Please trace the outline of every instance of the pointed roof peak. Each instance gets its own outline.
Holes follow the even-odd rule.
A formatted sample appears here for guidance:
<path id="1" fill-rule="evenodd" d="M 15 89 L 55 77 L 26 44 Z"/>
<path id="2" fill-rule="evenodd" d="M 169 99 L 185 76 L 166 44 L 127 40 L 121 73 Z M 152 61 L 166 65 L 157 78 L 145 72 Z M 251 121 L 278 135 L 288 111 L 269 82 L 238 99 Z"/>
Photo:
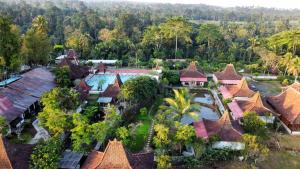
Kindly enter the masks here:
<path id="1" fill-rule="evenodd" d="M 103 154 L 103 156 L 99 165 L 97 168 L 98 169 L 117 168 L 128 169 L 132 169 L 132 168 L 128 160 L 126 152 L 121 142 L 114 139 L 115 140 L 110 140 Z"/>
<path id="2" fill-rule="evenodd" d="M 232 128 L 231 120 L 230 119 L 229 112 L 227 111 L 225 111 L 222 116 L 218 121 L 221 126 L 222 124 L 222 128 Z"/>
<path id="3" fill-rule="evenodd" d="M 116 75 L 116 78 L 114 82 L 114 86 L 119 86 L 120 88 L 123 84 L 123 83 L 119 74 L 118 72 Z"/>
<path id="4" fill-rule="evenodd" d="M 6 150 L 5 146 L 3 142 L 2 134 L 0 134 L 0 168 L 7 169 L 13 169 L 7 153 Z"/>
<path id="5" fill-rule="evenodd" d="M 190 63 L 187 69 L 193 71 L 197 71 L 197 68 L 196 63 L 197 62 L 194 61 L 190 62 Z"/>

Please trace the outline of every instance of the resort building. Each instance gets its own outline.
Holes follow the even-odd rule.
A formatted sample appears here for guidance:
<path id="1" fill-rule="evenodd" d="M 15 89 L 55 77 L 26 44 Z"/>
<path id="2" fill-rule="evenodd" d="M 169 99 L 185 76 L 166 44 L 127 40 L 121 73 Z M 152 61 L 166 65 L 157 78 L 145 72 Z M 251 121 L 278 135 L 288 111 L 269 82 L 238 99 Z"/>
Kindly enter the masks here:
<path id="1" fill-rule="evenodd" d="M 256 93 L 250 89 L 249 88 L 247 82 L 245 78 L 242 78 L 237 85 L 229 85 L 221 86 L 219 89 L 224 99 L 237 98 L 243 99 L 244 98 L 248 98 L 254 95 Z"/>
<path id="2" fill-rule="evenodd" d="M 213 74 L 213 79 L 215 83 L 218 83 L 224 85 L 234 85 L 239 84 L 239 83 L 242 78 L 236 71 L 233 64 L 227 64 L 224 70 L 220 72 L 217 72 Z"/>
<path id="3" fill-rule="evenodd" d="M 263 101 L 259 92 L 256 92 L 251 98 L 247 100 L 233 100 L 230 104 L 229 102 L 228 106 L 231 111 L 232 118 L 235 120 L 239 120 L 243 118 L 245 112 L 255 112 L 259 115 L 261 119 L 267 123 L 273 123 L 275 117 L 273 116 L 272 115 L 273 112 L 268 108 L 264 105 Z"/>
<path id="4" fill-rule="evenodd" d="M 89 154 L 82 167 L 82 169 L 150 169 L 154 168 L 154 155 L 152 152 L 148 153 L 139 153 L 133 154 L 125 150 L 121 142 L 116 140 L 110 141 L 109 142 L 104 152 L 94 151 L 93 151 Z"/>
<path id="5" fill-rule="evenodd" d="M 293 88 L 299 92 L 300 92 L 300 83 L 297 81 L 294 82 L 294 83 L 288 86 L 284 87 L 282 87 L 283 92 L 284 91 L 288 89 L 289 87 Z"/>
<path id="6" fill-rule="evenodd" d="M 97 73 L 105 73 L 107 69 L 107 66 L 105 64 L 101 62 L 101 63 L 98 64 L 97 69 Z"/>
<path id="7" fill-rule="evenodd" d="M 88 98 L 89 92 L 90 91 L 92 87 L 87 84 L 85 80 L 86 79 L 82 79 L 79 84 L 79 86 L 78 84 L 75 88 L 76 92 L 77 90 L 79 94 L 80 92 L 80 96 L 81 100 L 86 100 Z"/>
<path id="8" fill-rule="evenodd" d="M 25 144 L 9 144 L 0 134 L 0 168 L 3 169 L 25 169 L 29 168 L 30 158 L 31 155 L 33 150 L 33 145 Z"/>
<path id="9" fill-rule="evenodd" d="M 184 69 L 179 72 L 180 76 L 180 81 L 183 86 L 195 87 L 198 86 L 204 86 L 204 83 L 207 82 L 207 78 L 204 73 L 198 70 L 197 69 L 195 62 L 191 62 L 187 69 Z"/>
<path id="10" fill-rule="evenodd" d="M 64 67 L 65 66 L 69 67 L 70 71 L 70 78 L 73 80 L 77 79 L 81 79 L 89 75 L 89 67 L 73 63 L 72 61 L 67 58 L 64 58 L 60 63 L 58 66 L 60 67 Z"/>
<path id="11" fill-rule="evenodd" d="M 37 68 L 23 74 L 18 78 L 13 81 L 5 82 L 6 84 L 0 90 L 0 115 L 4 117 L 9 122 L 11 131 L 14 132 L 20 132 L 23 126 L 22 125 L 26 116 L 29 116 L 38 112 L 40 109 L 39 99 L 44 93 L 50 90 L 55 87 L 54 78 L 51 72 L 43 68 Z"/>
<path id="12" fill-rule="evenodd" d="M 122 82 L 119 73 L 118 75 L 117 73 L 116 78 L 113 84 L 109 84 L 105 91 L 101 93 L 100 93 L 99 97 L 100 96 L 97 102 L 103 106 L 105 106 L 107 104 L 111 103 L 115 103 L 117 101 L 117 97 L 120 91 L 121 91 L 121 87 L 123 84 Z"/>
<path id="13" fill-rule="evenodd" d="M 292 87 L 288 87 L 287 89 L 280 94 L 276 96 L 272 96 L 268 98 L 268 102 L 280 116 L 279 117 L 282 122 L 283 125 L 287 130 L 290 134 L 295 134 L 300 135 L 300 92 L 296 90 L 296 89 Z"/>
<path id="14" fill-rule="evenodd" d="M 194 121 L 194 126 L 196 134 L 196 137 L 205 139 L 209 139 L 210 137 L 215 136 L 219 137 L 220 141 L 215 143 L 215 148 L 224 148 L 239 149 L 243 149 L 244 145 L 238 142 L 240 141 L 243 132 L 241 128 L 238 124 L 237 122 L 232 123 L 228 112 L 224 112 L 224 113 L 220 119 L 216 121 L 208 120 L 203 118 L 201 121 L 195 122 Z"/>

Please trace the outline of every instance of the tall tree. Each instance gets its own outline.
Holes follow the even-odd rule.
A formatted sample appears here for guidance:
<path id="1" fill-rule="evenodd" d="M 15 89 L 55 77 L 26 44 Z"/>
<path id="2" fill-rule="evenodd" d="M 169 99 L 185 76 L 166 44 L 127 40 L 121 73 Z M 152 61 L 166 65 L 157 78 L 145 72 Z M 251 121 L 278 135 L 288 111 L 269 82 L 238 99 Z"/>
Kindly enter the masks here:
<path id="1" fill-rule="evenodd" d="M 295 76 L 295 80 L 296 82 L 300 73 L 300 57 L 297 56 L 293 59 L 292 60 L 291 64 L 290 64 L 288 69 L 288 73 L 294 76 Z"/>
<path id="2" fill-rule="evenodd" d="M 287 73 L 289 68 L 292 63 L 292 61 L 294 57 L 292 53 L 289 52 L 287 53 L 280 59 L 279 64 L 285 67 L 285 70 L 284 75 L 285 77 Z"/>
<path id="3" fill-rule="evenodd" d="M 35 31 L 36 31 L 46 34 L 48 33 L 48 24 L 47 20 L 42 16 L 40 15 L 38 16 L 33 19 L 31 28 Z"/>
<path id="4" fill-rule="evenodd" d="M 161 29 L 164 35 L 167 39 L 175 39 L 175 58 L 176 58 L 178 47 L 178 41 L 179 39 L 187 43 L 191 43 L 190 32 L 191 34 L 192 28 L 191 26 L 184 18 L 180 17 L 172 17 L 174 18 L 169 18 L 166 22 L 161 24 Z"/>

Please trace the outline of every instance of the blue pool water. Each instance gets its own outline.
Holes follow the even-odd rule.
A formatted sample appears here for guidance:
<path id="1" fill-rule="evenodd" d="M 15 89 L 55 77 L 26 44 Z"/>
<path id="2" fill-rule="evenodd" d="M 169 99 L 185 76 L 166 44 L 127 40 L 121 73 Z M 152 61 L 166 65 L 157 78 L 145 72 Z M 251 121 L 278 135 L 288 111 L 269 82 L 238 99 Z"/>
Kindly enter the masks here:
<path id="1" fill-rule="evenodd" d="M 94 75 L 89 79 L 87 80 L 87 84 L 90 86 L 92 86 L 92 90 L 97 91 L 98 91 L 98 89 L 101 91 L 101 87 L 98 88 L 98 86 L 100 81 L 102 81 L 102 91 L 103 91 L 107 88 L 109 84 L 113 84 L 116 78 L 116 75 L 114 74 L 97 74 L 99 75 Z M 132 79 L 136 77 L 141 76 L 141 75 L 124 74 L 120 74 L 121 81 L 124 83 L 125 82 L 130 79 Z"/>

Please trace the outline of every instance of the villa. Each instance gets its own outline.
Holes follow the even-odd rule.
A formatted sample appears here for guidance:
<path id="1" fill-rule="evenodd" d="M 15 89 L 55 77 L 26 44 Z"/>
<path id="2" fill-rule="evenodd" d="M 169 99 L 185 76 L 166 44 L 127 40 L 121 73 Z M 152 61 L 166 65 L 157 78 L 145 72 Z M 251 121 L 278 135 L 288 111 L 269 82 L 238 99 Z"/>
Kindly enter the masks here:
<path id="1" fill-rule="evenodd" d="M 220 142 L 216 142 L 215 144 L 215 148 L 226 148 L 224 147 L 235 149 L 243 149 L 243 146 L 241 142 L 240 144 L 241 137 L 243 132 L 241 128 L 236 122 L 232 123 L 228 112 L 224 112 L 224 113 L 221 118 L 216 121 L 205 119 L 204 118 L 200 121 L 196 122 L 194 122 L 194 126 L 196 134 L 196 137 L 206 139 L 206 140 L 213 136 L 217 136 L 220 138 Z M 227 145 L 225 147 L 221 146 L 223 145 Z"/>
<path id="2" fill-rule="evenodd" d="M 121 91 L 121 87 L 123 84 L 122 82 L 119 73 L 118 75 L 117 73 L 116 78 L 113 84 L 109 84 L 107 88 L 106 88 L 104 92 L 100 93 L 98 101 L 98 103 L 103 105 L 111 103 L 115 103 L 117 101 L 117 97 L 120 91 Z"/>
<path id="3" fill-rule="evenodd" d="M 236 98 L 240 98 L 240 99 L 244 98 L 248 98 L 254 95 L 256 93 L 250 89 L 249 88 L 246 80 L 244 79 L 246 78 L 242 78 L 237 85 L 231 85 L 221 86 L 219 89 L 224 99 Z"/>
<path id="4" fill-rule="evenodd" d="M 300 130 L 299 132 L 300 126 L 300 92 L 294 88 L 290 86 L 280 94 L 276 96 L 272 96 L 267 99 L 269 100 L 267 100 L 280 116 L 279 117 L 282 122 L 283 125 L 290 134 L 295 134 L 300 135 Z"/>
<path id="5" fill-rule="evenodd" d="M 10 83 L 7 83 L 5 87 L 0 88 L 0 115 L 6 118 L 10 125 L 11 132 L 18 132 L 22 130 L 22 125 L 26 116 L 29 116 L 30 114 L 34 114 L 40 110 L 40 105 L 39 100 L 42 95 L 46 92 L 50 90 L 55 87 L 54 78 L 51 72 L 43 68 L 37 68 L 32 70 L 21 75 L 19 79 Z"/>
<path id="6" fill-rule="evenodd" d="M 243 118 L 245 112 L 255 112 L 259 115 L 262 120 L 268 123 L 273 123 L 274 119 L 274 116 L 271 116 L 273 112 L 268 108 L 264 105 L 263 101 L 259 92 L 256 92 L 251 98 L 247 100 L 233 100 L 230 104 L 229 102 L 228 106 L 232 113 L 232 118 L 235 120 L 239 120 Z"/>
<path id="7" fill-rule="evenodd" d="M 125 150 L 121 142 L 114 139 L 113 141 L 109 141 L 106 148 L 104 152 L 97 151 L 93 151 L 89 154 L 82 167 L 82 169 L 150 169 L 154 168 L 154 154 L 152 153 L 139 153 L 133 154 Z"/>
<path id="8" fill-rule="evenodd" d="M 218 83 L 224 85 L 234 85 L 239 84 L 239 83 L 242 78 L 236 71 L 233 64 L 227 64 L 224 70 L 220 72 L 217 72 L 213 74 L 213 79 L 215 83 Z"/>
<path id="9" fill-rule="evenodd" d="M 198 70 L 197 69 L 195 62 L 191 62 L 187 69 L 184 69 L 179 72 L 180 76 L 180 81 L 183 86 L 195 87 L 196 86 L 205 86 L 203 85 L 207 82 L 207 78 L 204 73 Z"/>

